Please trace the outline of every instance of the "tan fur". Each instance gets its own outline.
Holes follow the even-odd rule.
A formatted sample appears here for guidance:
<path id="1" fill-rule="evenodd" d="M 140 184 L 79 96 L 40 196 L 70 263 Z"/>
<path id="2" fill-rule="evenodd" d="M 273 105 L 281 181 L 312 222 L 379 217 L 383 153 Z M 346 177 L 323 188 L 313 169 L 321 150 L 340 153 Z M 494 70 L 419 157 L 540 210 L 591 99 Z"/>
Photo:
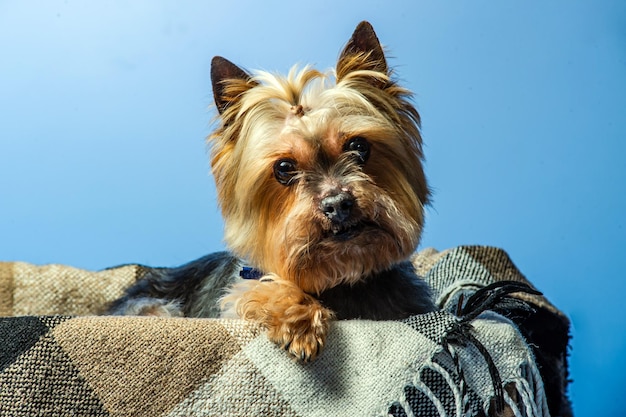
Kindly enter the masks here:
<path id="1" fill-rule="evenodd" d="M 307 294 L 293 282 L 280 279 L 280 277 L 271 274 L 260 281 L 247 281 L 235 286 L 230 295 L 224 298 L 224 304 L 234 303 L 238 317 L 248 320 L 258 322 L 268 329 L 268 336 L 270 340 L 286 350 L 295 357 L 302 360 L 310 360 L 315 358 L 324 344 L 330 321 L 333 316 L 333 312 L 325 308 L 313 297 Z"/>
<path id="2" fill-rule="evenodd" d="M 418 113 L 409 101 L 411 94 L 393 81 L 373 31 L 358 33 L 360 25 L 338 61 L 336 70 L 322 73 L 309 67 L 294 68 L 285 76 L 261 72 L 249 77 L 214 80 L 214 89 L 219 88 L 220 125 L 209 138 L 212 148 L 212 167 L 225 224 L 225 241 L 234 252 L 270 276 L 271 280 L 246 285 L 245 291 L 234 289 L 225 301 L 233 303 L 240 317 L 261 323 L 267 328 L 270 339 L 285 347 L 297 358 L 313 359 L 323 344 L 332 312 L 326 309 L 312 296 L 340 284 L 352 284 L 408 258 L 417 247 L 423 223 L 423 206 L 428 202 L 428 190 L 421 163 L 422 155 Z M 333 226 L 319 209 L 321 199 L 336 192 L 350 193 L 355 202 L 349 225 L 360 225 L 359 234 L 345 241 L 328 236 Z M 371 157 L 362 167 L 342 150 L 346 141 L 355 137 L 365 137 L 371 146 Z M 273 175 L 274 162 L 282 158 L 289 158 L 297 162 L 298 174 L 293 184 L 285 187 Z M 235 67 L 219 72 L 243 74 Z M 371 51 L 359 50 L 364 41 Z"/>

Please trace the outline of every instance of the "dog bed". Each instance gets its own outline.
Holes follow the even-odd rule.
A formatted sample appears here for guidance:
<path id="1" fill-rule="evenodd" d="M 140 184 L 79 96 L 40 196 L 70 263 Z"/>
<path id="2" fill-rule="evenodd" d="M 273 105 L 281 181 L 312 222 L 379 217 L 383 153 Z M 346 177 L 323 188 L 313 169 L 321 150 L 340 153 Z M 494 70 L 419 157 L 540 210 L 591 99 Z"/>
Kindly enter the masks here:
<path id="1" fill-rule="evenodd" d="M 293 361 L 285 352 L 268 341 L 259 327 L 241 320 L 97 316 L 105 307 L 151 267 L 126 265 L 95 272 L 58 265 L 39 266 L 18 262 L 0 263 L 0 416 L 332 416 L 460 416 L 465 415 L 572 416 L 566 392 L 569 321 L 560 311 L 532 289 L 504 251 L 492 247 L 466 246 L 440 252 L 430 249 L 417 253 L 413 260 L 417 270 L 432 285 L 441 311 L 394 322 L 379 322 L 360 320 L 333 322 L 324 352 L 312 363 L 304 364 Z"/>

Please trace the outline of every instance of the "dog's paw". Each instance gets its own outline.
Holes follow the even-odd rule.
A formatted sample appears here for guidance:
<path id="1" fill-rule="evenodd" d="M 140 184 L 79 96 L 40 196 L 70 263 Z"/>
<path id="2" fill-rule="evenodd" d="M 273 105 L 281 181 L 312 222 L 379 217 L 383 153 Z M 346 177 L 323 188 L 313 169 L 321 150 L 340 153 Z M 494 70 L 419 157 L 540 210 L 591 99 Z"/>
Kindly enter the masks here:
<path id="1" fill-rule="evenodd" d="M 257 322 L 267 329 L 269 339 L 287 351 L 296 359 L 305 362 L 312 361 L 317 357 L 324 345 L 333 313 L 322 306 L 318 300 L 303 291 L 294 284 L 288 281 L 273 280 L 273 281 L 258 282 L 251 288 L 247 288 L 240 296 L 236 303 L 237 314 L 243 319 Z"/>
<path id="2" fill-rule="evenodd" d="M 175 301 L 148 297 L 141 297 L 143 298 L 129 299 L 113 308 L 111 308 L 106 314 L 115 315 L 140 316 L 174 317 L 183 317 L 183 313 L 180 304 Z"/>
<path id="3" fill-rule="evenodd" d="M 268 327 L 268 335 L 269 339 L 284 349 L 292 356 L 296 359 L 303 362 L 309 362 L 315 359 L 321 351 L 325 344 L 332 313 L 317 303 L 314 305 L 302 305 L 290 306 L 285 313 L 282 323 L 274 326 Z"/>

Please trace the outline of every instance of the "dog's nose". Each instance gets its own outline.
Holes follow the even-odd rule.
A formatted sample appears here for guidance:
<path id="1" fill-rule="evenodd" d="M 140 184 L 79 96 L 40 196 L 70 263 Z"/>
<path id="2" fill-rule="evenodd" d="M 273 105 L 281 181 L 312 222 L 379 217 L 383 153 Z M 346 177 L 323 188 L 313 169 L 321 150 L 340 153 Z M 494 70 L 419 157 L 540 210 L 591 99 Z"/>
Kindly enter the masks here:
<path id="1" fill-rule="evenodd" d="M 354 205 L 354 197 L 347 193 L 343 192 L 338 194 L 329 196 L 321 200 L 320 207 L 321 211 L 333 222 L 340 223 L 348 219 L 351 213 L 352 208 Z"/>

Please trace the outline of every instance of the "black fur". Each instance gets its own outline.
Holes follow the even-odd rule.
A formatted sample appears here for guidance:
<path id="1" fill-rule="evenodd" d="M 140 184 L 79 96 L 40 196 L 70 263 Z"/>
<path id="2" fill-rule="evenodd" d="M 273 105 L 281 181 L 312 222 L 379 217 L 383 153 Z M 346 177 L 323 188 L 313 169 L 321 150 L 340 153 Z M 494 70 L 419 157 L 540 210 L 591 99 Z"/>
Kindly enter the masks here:
<path id="1" fill-rule="evenodd" d="M 325 306 L 334 311 L 338 319 L 396 320 L 406 318 L 414 314 L 419 314 L 435 310 L 430 289 L 426 283 L 416 275 L 413 265 L 408 261 L 399 264 L 390 269 L 365 279 L 353 285 L 341 285 L 327 290 L 320 294 L 318 298 Z"/>
<path id="2" fill-rule="evenodd" d="M 111 304 L 106 314 L 118 315 L 133 314 L 133 307 L 141 300 L 145 303 L 151 300 L 155 304 L 173 303 L 185 317 L 219 317 L 219 299 L 231 284 L 237 280 L 243 264 L 238 258 L 227 252 L 216 252 L 176 268 L 145 268 L 145 275 L 134 285 L 129 288 L 124 296 Z M 385 320 L 402 319 L 411 315 L 435 310 L 428 285 L 416 275 L 411 262 L 404 262 L 382 273 L 369 277 L 354 285 L 341 285 L 325 291 L 317 297 L 328 308 L 335 312 L 337 319 L 358 319 Z"/>
<path id="3" fill-rule="evenodd" d="M 219 317 L 219 309 L 218 300 L 224 293 L 226 288 L 237 279 L 241 264 L 238 258 L 227 252 L 216 252 L 175 268 L 145 268 L 145 275 L 137 283 L 126 290 L 126 294 L 121 298 L 113 302 L 108 309 L 107 314 L 122 315 L 130 314 L 133 303 L 140 299 L 150 299 L 174 303 L 178 305 L 183 315 L 189 317 Z"/>

